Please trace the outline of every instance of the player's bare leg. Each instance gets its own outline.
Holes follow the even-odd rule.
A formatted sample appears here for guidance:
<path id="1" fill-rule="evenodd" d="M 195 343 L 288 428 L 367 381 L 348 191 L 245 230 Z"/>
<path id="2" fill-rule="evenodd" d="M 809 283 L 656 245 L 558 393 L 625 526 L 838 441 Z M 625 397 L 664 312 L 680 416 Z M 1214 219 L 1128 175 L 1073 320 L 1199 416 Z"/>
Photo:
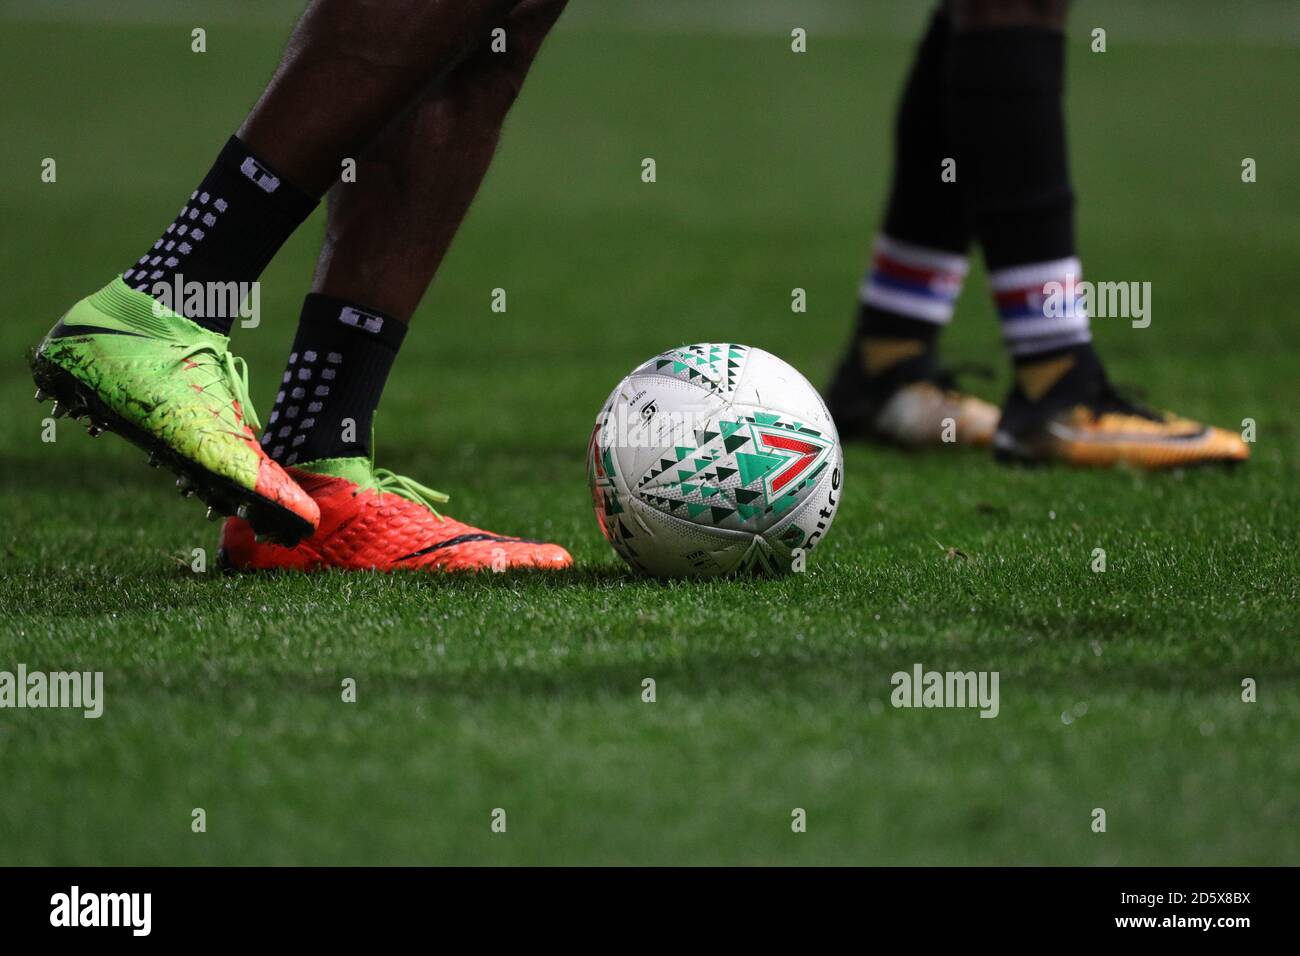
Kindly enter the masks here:
<path id="1" fill-rule="evenodd" d="M 246 523 L 231 519 L 222 532 L 222 554 L 227 565 L 242 568 L 350 568 L 468 570 L 568 566 L 571 556 L 560 546 L 482 531 L 439 514 L 436 508 L 446 496 L 372 464 L 371 420 L 411 316 L 433 278 L 491 162 L 505 120 L 544 38 L 564 8 L 564 0 L 523 0 L 503 20 L 505 51 L 496 52 L 486 40 L 392 124 L 359 161 L 356 182 L 337 183 L 330 192 L 327 227 L 311 295 L 307 297 L 280 391 L 262 445 L 318 503 L 322 517 L 316 534 L 293 549 L 257 542 Z"/>
<path id="2" fill-rule="evenodd" d="M 512 0 L 387 0 L 367 3 L 354 0 L 313 0 L 297 25 L 275 74 L 236 135 L 248 147 L 296 185 L 319 196 L 338 180 L 340 159 L 357 156 L 370 149 L 379 135 L 424 89 L 486 39 L 486 32 L 512 5 Z"/>
<path id="3" fill-rule="evenodd" d="M 503 124 L 545 38 L 566 5 L 566 0 L 523 0 L 503 20 L 505 51 L 493 52 L 488 42 L 482 42 L 449 77 L 411 107 L 360 161 L 356 184 L 338 184 L 328 196 L 329 218 L 312 291 L 333 297 L 358 300 L 408 321 L 429 286 L 480 185 L 495 153 Z"/>

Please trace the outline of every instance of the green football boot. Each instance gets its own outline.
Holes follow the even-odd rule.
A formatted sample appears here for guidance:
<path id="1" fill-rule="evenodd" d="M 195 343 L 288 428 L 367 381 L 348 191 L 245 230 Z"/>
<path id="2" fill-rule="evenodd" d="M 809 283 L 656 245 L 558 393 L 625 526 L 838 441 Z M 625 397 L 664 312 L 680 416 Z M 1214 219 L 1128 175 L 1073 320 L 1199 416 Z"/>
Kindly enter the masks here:
<path id="1" fill-rule="evenodd" d="M 290 545 L 314 533 L 319 517 L 318 505 L 262 449 L 252 429 L 260 427 L 247 394 L 246 364 L 228 351 L 229 338 L 206 329 L 167 308 L 147 294 L 132 289 L 119 278 L 73 306 L 46 336 L 31 359 L 38 401 L 55 400 L 53 415 L 87 419 L 92 437 L 104 431 L 115 432 L 149 453 L 151 466 L 165 465 L 178 476 L 176 484 L 183 496 L 196 495 L 209 505 L 209 518 L 234 514 L 243 518 L 260 534 Z"/>

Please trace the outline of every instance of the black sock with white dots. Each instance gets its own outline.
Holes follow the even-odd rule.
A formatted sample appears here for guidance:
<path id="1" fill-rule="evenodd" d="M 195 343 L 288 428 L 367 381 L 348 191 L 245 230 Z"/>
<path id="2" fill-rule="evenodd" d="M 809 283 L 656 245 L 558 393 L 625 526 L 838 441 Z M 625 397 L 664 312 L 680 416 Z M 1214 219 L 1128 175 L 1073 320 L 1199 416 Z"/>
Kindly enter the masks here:
<path id="1" fill-rule="evenodd" d="M 305 299 L 290 358 L 262 439 L 263 450 L 284 466 L 332 458 L 368 456 L 371 422 L 396 355 L 406 332 L 406 324 L 388 314 L 322 295 L 310 294 Z"/>
<path id="2" fill-rule="evenodd" d="M 247 284 L 256 281 L 282 245 L 318 204 L 318 199 L 288 183 L 252 153 L 237 137 L 231 137 L 198 188 L 194 191 L 174 221 L 148 251 L 123 273 L 123 280 L 135 290 L 148 294 L 201 326 L 228 336 L 236 314 L 231 308 L 209 310 L 204 307 L 207 296 L 175 295 L 177 279 L 186 287 L 191 283 Z"/>

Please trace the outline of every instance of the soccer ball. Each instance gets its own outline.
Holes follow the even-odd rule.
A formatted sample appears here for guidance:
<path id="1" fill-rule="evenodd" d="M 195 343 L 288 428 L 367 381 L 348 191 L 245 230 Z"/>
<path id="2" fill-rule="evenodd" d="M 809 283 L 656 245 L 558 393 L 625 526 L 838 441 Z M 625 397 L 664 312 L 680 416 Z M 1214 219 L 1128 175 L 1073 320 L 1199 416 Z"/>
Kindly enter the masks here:
<path id="1" fill-rule="evenodd" d="M 707 343 L 670 349 L 638 367 L 616 386 L 598 416 L 588 446 L 588 477 L 598 523 L 614 550 L 635 569 L 659 577 L 707 577 L 751 570 L 773 574 L 803 569 L 807 555 L 826 535 L 842 497 L 843 459 L 836 428 L 821 397 L 799 372 L 770 353 L 744 345 Z"/>

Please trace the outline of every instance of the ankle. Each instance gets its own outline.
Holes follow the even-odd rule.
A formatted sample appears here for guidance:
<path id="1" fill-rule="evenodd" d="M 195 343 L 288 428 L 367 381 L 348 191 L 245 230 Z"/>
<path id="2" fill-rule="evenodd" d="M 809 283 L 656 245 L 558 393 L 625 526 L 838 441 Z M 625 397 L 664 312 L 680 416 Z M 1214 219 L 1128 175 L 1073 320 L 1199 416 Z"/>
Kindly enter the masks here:
<path id="1" fill-rule="evenodd" d="M 1082 391 L 1096 383 L 1105 381 L 1105 370 L 1090 342 L 1028 356 L 1018 356 L 1014 362 L 1014 374 L 1017 387 L 1029 401 L 1038 402 L 1049 394 L 1063 390 Z"/>

